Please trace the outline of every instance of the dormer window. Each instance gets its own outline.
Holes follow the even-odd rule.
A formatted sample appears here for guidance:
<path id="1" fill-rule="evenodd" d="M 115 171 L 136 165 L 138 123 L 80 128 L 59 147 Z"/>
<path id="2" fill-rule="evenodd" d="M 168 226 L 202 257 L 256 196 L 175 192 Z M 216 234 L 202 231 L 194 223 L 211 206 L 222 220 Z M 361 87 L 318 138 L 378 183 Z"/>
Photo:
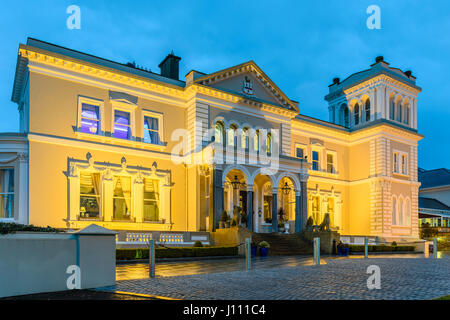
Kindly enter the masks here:
<path id="1" fill-rule="evenodd" d="M 370 105 L 370 101 L 368 98 L 365 103 L 365 121 L 370 121 L 370 112 L 371 114 Z"/>
<path id="2" fill-rule="evenodd" d="M 360 108 L 358 103 L 356 103 L 354 107 L 354 121 L 355 125 L 358 125 L 360 120 Z"/>

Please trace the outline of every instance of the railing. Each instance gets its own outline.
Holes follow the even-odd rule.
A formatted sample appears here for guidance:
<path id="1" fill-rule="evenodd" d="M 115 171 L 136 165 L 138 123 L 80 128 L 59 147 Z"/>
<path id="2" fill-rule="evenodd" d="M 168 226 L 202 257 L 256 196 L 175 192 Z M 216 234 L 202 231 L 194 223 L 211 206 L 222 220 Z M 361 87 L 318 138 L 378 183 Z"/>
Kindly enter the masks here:
<path id="1" fill-rule="evenodd" d="M 173 244 L 182 243 L 184 242 L 184 238 L 183 234 L 160 234 L 159 242 L 166 244 Z"/>
<path id="2" fill-rule="evenodd" d="M 126 236 L 126 242 L 128 243 L 147 244 L 152 238 L 152 234 L 150 233 L 127 233 Z"/>

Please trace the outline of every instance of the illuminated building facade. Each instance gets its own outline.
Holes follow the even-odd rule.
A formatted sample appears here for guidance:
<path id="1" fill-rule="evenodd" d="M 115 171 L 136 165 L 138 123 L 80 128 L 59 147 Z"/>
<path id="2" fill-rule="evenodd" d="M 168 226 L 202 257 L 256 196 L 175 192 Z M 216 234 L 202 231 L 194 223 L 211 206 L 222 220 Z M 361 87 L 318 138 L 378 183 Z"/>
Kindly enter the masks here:
<path id="1" fill-rule="evenodd" d="M 179 58 L 171 53 L 160 63 L 161 75 L 129 64 L 121 64 L 33 39 L 19 47 L 12 99 L 17 104 L 20 115 L 20 134 L 0 134 L 2 198 L 1 219 L 62 228 L 82 228 L 93 223 L 115 230 L 139 232 L 210 232 L 218 228 L 223 209 L 232 216 L 236 205 L 249 215 L 248 227 L 255 232 L 277 231 L 280 222 L 286 223 L 290 233 L 305 229 L 309 216 L 311 224 L 320 224 L 328 212 L 331 228 L 344 235 L 369 235 L 387 239 L 418 239 L 418 223 L 417 142 L 423 137 L 417 131 L 417 96 L 420 91 L 411 72 L 393 68 L 380 57 L 366 70 L 354 74 L 342 81 L 334 79 L 325 98 L 329 105 L 329 122 L 301 115 L 299 104 L 285 95 L 253 61 L 208 74 L 192 70 L 180 81 L 179 76 Z"/>

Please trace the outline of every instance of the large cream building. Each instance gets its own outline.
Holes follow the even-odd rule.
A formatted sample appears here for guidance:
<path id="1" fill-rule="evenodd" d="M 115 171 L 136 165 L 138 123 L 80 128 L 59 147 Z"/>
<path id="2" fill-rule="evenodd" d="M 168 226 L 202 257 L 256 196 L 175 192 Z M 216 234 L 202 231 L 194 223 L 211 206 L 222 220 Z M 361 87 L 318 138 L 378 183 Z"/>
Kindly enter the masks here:
<path id="1" fill-rule="evenodd" d="M 20 133 L 0 134 L 0 154 L 2 198 L 0 220 L 71 229 L 82 228 L 93 223 L 112 229 L 133 232 L 211 232 L 217 228 L 223 209 L 232 215 L 234 206 L 241 206 L 250 217 L 247 227 L 256 232 L 276 231 L 280 218 L 276 213 L 282 208 L 291 233 L 303 230 L 309 217 L 318 225 L 329 212 L 331 227 L 342 235 L 369 235 L 388 240 L 410 240 L 418 238 L 417 142 L 424 137 L 417 132 L 417 95 L 421 91 L 410 72 L 391 67 L 379 56 L 369 69 L 351 75 L 344 80 L 334 79 L 325 98 L 329 105 L 329 120 L 325 121 L 302 115 L 298 102 L 292 100 L 252 61 L 209 74 L 191 70 L 182 81 L 178 78 L 180 57 L 170 54 L 160 63 L 161 75 L 129 64 L 118 63 L 30 38 L 19 47 L 12 97 L 20 112 Z"/>

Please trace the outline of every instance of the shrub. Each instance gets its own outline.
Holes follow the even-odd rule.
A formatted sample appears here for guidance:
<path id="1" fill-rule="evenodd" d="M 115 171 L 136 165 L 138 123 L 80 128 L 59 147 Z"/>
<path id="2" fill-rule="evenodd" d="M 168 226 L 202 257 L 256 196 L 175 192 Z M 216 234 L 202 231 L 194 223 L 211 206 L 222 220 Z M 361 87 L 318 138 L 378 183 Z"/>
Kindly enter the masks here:
<path id="1" fill-rule="evenodd" d="M 61 230 L 48 226 L 46 227 L 39 227 L 32 225 L 27 225 L 12 223 L 0 223 L 0 234 L 5 234 L 14 233 L 18 231 L 29 232 L 61 232 Z"/>
<path id="2" fill-rule="evenodd" d="M 393 241 L 391 245 L 393 246 L 397 246 L 397 245 L 396 241 Z"/>
<path id="3" fill-rule="evenodd" d="M 199 240 L 195 241 L 195 242 L 193 246 L 194 247 L 203 247 L 203 245 L 201 241 Z"/>
<path id="4" fill-rule="evenodd" d="M 396 245 L 394 246 L 390 246 L 382 244 L 383 245 L 369 245 L 368 247 L 368 251 L 371 252 L 413 252 L 414 250 L 414 246 L 400 246 Z M 354 253 L 357 252 L 364 252 L 364 245 L 350 245 L 350 251 Z"/>
<path id="5" fill-rule="evenodd" d="M 262 241 L 257 245 L 261 248 L 270 248 L 270 244 L 266 241 Z"/>

